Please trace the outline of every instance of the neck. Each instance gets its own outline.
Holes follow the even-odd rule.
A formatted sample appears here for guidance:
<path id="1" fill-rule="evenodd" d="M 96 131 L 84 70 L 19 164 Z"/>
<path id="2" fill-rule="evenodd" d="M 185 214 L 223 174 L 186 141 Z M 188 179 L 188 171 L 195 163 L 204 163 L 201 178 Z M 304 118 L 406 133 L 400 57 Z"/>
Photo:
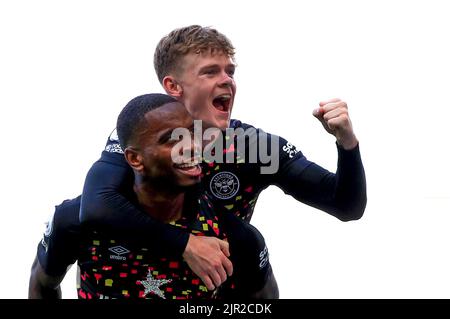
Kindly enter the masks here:
<path id="1" fill-rule="evenodd" d="M 140 206 L 152 217 L 166 223 L 178 220 L 182 215 L 184 200 L 184 192 L 177 190 L 174 186 L 172 190 L 168 189 L 164 190 L 161 186 L 156 186 L 136 176 L 135 180 L 134 189 Z"/>

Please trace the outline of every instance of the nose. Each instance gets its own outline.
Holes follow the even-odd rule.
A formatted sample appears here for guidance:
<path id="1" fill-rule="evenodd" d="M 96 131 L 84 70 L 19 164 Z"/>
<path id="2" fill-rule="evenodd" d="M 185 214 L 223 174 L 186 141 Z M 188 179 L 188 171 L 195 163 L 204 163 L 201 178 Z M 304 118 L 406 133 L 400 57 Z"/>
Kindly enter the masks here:
<path id="1" fill-rule="evenodd" d="M 222 74 L 219 84 L 219 87 L 227 88 L 232 86 L 234 82 L 234 80 L 227 72 L 223 71 Z"/>

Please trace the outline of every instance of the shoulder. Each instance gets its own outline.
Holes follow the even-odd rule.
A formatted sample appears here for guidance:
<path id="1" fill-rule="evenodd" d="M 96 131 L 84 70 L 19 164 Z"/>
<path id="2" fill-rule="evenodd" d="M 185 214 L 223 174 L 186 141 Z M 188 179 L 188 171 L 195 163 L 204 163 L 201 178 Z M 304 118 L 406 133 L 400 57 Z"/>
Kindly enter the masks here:
<path id="1" fill-rule="evenodd" d="M 241 122 L 240 120 L 235 119 L 231 119 L 230 121 L 230 125 L 229 127 L 234 129 L 241 128 L 245 130 L 251 128 L 259 130 L 259 128 L 257 128 L 254 126 L 250 124 Z"/>
<path id="2" fill-rule="evenodd" d="M 49 249 L 49 247 L 58 247 L 62 245 L 68 245 L 73 241 L 78 239 L 81 230 L 79 218 L 79 212 L 81 196 L 73 199 L 63 201 L 61 204 L 55 206 L 55 210 L 48 221 L 41 243 L 46 253 Z"/>
<path id="3" fill-rule="evenodd" d="M 247 123 L 242 122 L 239 120 L 235 119 L 231 119 L 230 122 L 230 128 L 236 131 L 238 136 L 242 134 L 243 133 L 247 136 L 252 136 L 250 135 L 254 134 L 259 137 L 268 136 L 276 136 L 276 135 L 269 133 L 265 131 L 261 128 Z M 239 130 L 241 130 L 241 134 L 239 134 Z"/>
<path id="4" fill-rule="evenodd" d="M 68 266 L 74 263 L 78 255 L 80 232 L 79 211 L 81 196 L 74 199 L 64 201 L 55 207 L 55 210 L 47 225 L 45 232 L 38 246 L 37 254 L 39 262 L 46 274 L 50 276 L 60 276 L 65 274 Z"/>
<path id="5" fill-rule="evenodd" d="M 80 227 L 79 214 L 81 199 L 81 195 L 73 199 L 64 200 L 61 204 L 55 206 L 55 210 L 52 218 L 49 222 L 46 233 L 47 236 L 50 236 L 53 231 L 60 233 L 65 232 L 78 232 Z"/>
<path id="6" fill-rule="evenodd" d="M 120 142 L 117 134 L 117 130 L 115 128 L 109 136 L 104 150 L 105 151 L 110 153 L 114 153 L 123 154 L 123 151 L 120 145 Z"/>
<path id="7" fill-rule="evenodd" d="M 236 141 L 244 142 L 247 148 L 252 144 L 263 138 L 267 138 L 271 134 L 268 134 L 261 129 L 254 126 L 250 124 L 239 121 L 234 119 L 230 121 L 230 126 L 228 130 L 227 135 L 230 134 L 234 137 Z M 249 146 L 245 141 L 249 140 Z"/>
<path id="8" fill-rule="evenodd" d="M 280 156 L 284 159 L 285 155 L 287 154 L 289 159 L 293 158 L 295 154 L 300 153 L 294 145 L 284 138 L 278 135 L 266 132 L 262 128 L 256 127 L 250 124 L 244 123 L 238 120 L 234 119 L 230 121 L 230 128 L 235 130 L 235 135 L 238 140 L 243 137 L 246 138 L 255 138 L 251 141 L 255 142 L 258 141 L 260 145 L 266 145 L 266 149 L 270 150 L 274 149 L 279 151 Z"/>

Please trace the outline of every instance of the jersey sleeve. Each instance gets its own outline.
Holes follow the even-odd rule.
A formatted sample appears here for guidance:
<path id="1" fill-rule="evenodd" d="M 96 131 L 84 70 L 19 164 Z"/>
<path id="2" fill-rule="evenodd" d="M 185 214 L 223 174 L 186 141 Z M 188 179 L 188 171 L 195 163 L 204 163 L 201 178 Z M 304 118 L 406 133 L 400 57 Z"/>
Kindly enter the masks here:
<path id="1" fill-rule="evenodd" d="M 336 143 L 338 154 L 338 160 L 336 173 L 331 172 L 313 162 L 309 161 L 295 146 L 285 140 L 284 138 L 278 137 L 279 141 L 279 168 L 276 174 L 267 177 L 270 181 L 270 183 L 278 186 L 286 193 L 306 204 L 324 211 L 344 221 L 358 219 L 363 215 L 367 202 L 365 173 L 359 149 L 359 143 L 353 150 L 345 150 Z M 270 138 L 277 138 L 273 134 Z"/>
<path id="2" fill-rule="evenodd" d="M 55 207 L 55 211 L 50 219 L 48 223 L 42 239 L 38 245 L 37 254 L 39 262 L 46 273 L 51 276 L 60 276 L 65 274 L 69 266 L 76 262 L 78 258 L 80 237 L 78 213 L 79 211 L 80 197 L 75 199 L 65 201 L 60 205 Z"/>
<path id="3" fill-rule="evenodd" d="M 309 161 L 303 153 L 285 139 L 279 136 L 267 133 L 260 129 L 256 129 L 258 139 L 253 139 L 253 144 L 258 143 L 258 164 L 257 162 L 259 186 L 263 189 L 270 185 L 275 185 L 282 189 L 285 193 L 306 204 L 326 212 L 344 221 L 358 219 L 363 215 L 367 202 L 365 173 L 359 149 L 359 143 L 353 150 L 345 150 L 337 144 L 338 160 L 336 173 L 331 172 L 313 162 Z M 234 121 L 233 126 L 245 128 L 243 129 L 254 128 L 250 125 Z M 250 150 L 255 148 L 250 142 Z"/>
<path id="4" fill-rule="evenodd" d="M 108 233 L 113 233 L 118 238 L 124 238 L 130 235 L 144 243 L 157 254 L 171 255 L 179 257 L 183 254 L 190 235 L 177 227 L 160 222 L 152 218 L 137 207 L 124 195 L 133 188 L 134 173 L 127 163 L 120 148 L 118 141 L 110 137 L 101 157 L 90 169 L 86 178 L 83 191 L 80 212 L 80 221 L 84 226 Z"/>

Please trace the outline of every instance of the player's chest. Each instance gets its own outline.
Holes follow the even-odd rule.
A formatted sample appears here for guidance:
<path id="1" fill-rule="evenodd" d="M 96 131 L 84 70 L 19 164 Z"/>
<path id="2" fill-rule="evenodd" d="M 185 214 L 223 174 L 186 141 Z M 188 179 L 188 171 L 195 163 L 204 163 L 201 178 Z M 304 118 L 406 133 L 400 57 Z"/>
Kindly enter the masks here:
<path id="1" fill-rule="evenodd" d="M 254 173 L 255 169 L 249 165 L 232 164 L 224 163 L 205 163 L 202 167 L 203 176 L 202 181 L 204 188 L 208 193 L 215 206 L 224 211 L 231 212 L 240 217 L 250 216 L 253 210 L 258 195 L 261 190 L 261 187 L 258 181 L 259 176 Z"/>

